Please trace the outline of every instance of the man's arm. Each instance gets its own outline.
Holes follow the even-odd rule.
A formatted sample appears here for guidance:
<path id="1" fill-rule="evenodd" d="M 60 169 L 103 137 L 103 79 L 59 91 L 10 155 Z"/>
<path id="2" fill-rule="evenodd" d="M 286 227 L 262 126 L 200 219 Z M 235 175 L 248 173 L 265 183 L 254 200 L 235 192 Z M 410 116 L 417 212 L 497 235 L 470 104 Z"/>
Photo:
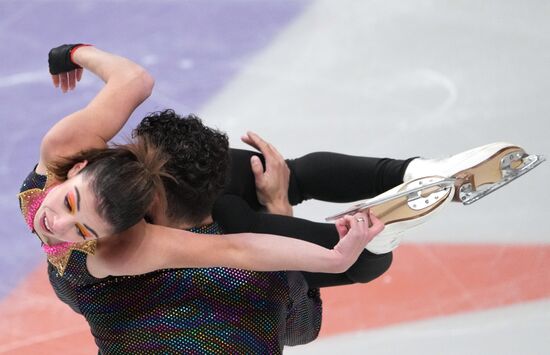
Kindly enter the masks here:
<path id="1" fill-rule="evenodd" d="M 274 146 L 263 139 L 255 133 L 248 132 L 240 139 L 245 143 L 255 148 L 261 152 L 265 159 L 265 170 L 259 157 L 255 156 L 251 156 L 251 169 L 255 177 L 256 193 L 259 202 L 266 208 L 269 213 L 289 216 L 293 216 L 293 210 L 288 198 L 288 192 L 290 175 L 290 171 L 283 157 Z"/>

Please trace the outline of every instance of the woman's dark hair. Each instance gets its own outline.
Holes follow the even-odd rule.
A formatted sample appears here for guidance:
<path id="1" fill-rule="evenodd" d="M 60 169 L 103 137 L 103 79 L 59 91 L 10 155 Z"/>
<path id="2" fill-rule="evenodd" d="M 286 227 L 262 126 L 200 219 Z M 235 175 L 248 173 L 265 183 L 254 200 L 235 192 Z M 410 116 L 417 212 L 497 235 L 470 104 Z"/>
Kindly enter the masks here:
<path id="1" fill-rule="evenodd" d="M 213 204 L 222 191 L 226 183 L 227 173 L 230 163 L 228 138 L 226 134 L 217 130 L 204 126 L 199 118 L 193 115 L 179 116 L 172 110 L 165 110 L 160 112 L 154 112 L 145 117 L 133 132 L 134 136 L 145 137 L 154 145 L 162 150 L 169 158 L 165 166 L 166 171 L 176 180 L 163 178 L 167 199 L 167 216 L 173 222 L 181 222 L 196 225 L 204 221 L 212 212 Z"/>
<path id="2" fill-rule="evenodd" d="M 98 213 L 105 220 L 112 225 L 113 229 L 112 233 L 118 233 L 127 229 L 142 220 L 154 201 L 161 209 L 166 205 L 166 197 L 162 179 L 171 179 L 164 169 L 167 158 L 162 152 L 149 143 L 147 139 L 141 137 L 125 145 L 115 145 L 109 148 L 88 150 L 67 158 L 62 159 L 50 166 L 49 170 L 61 181 L 66 180 L 69 171 L 76 163 L 84 161 L 88 162 L 81 172 L 96 196 Z"/>

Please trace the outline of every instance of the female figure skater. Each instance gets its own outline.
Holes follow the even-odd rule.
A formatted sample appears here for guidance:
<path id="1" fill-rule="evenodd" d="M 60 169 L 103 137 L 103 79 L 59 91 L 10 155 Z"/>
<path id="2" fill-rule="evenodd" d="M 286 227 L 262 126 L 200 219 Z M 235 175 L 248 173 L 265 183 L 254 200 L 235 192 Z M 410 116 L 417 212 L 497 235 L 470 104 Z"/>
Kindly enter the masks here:
<path id="1" fill-rule="evenodd" d="M 162 170 L 166 158 L 143 139 L 125 146 L 106 148 L 106 142 L 116 134 L 133 111 L 151 92 L 153 80 L 142 68 L 128 60 L 89 46 L 68 45 L 55 48 L 50 54 L 50 67 L 55 85 L 66 91 L 74 88 L 82 73 L 80 66 L 91 71 L 105 81 L 105 85 L 87 107 L 62 119 L 47 134 L 42 141 L 39 162 L 24 182 L 19 197 L 23 214 L 32 231 L 38 236 L 48 257 L 50 281 L 59 297 L 88 320 L 101 353 L 156 353 L 163 352 L 228 353 L 278 353 L 284 344 L 310 341 L 291 319 L 307 319 L 300 304 L 308 302 L 307 290 L 296 289 L 305 285 L 300 279 L 294 279 L 285 273 L 262 273 L 220 268 L 202 269 L 198 268 L 221 266 L 260 271 L 299 270 L 322 272 L 343 272 L 352 265 L 368 242 L 383 229 L 383 224 L 374 216 L 361 213 L 341 219 L 336 223 L 342 239 L 332 250 L 296 239 L 260 234 L 244 233 L 219 237 L 201 236 L 187 231 L 144 223 L 143 218 L 153 203 L 161 211 L 165 205 L 161 177 L 172 178 Z M 221 233 L 216 228 L 207 230 L 214 234 Z"/>
<path id="2" fill-rule="evenodd" d="M 124 148 L 87 153 L 62 163 L 40 164 L 27 180 L 39 185 L 43 182 L 48 185 L 46 178 L 35 173 L 50 165 L 60 178 L 66 175 L 74 182 L 60 184 L 48 191 L 41 206 L 38 199 L 23 195 L 21 201 L 29 216 L 35 208 L 36 231 L 40 230 L 50 257 L 50 279 L 59 296 L 87 318 L 101 352 L 155 352 L 172 350 L 204 352 L 249 352 L 272 353 L 281 351 L 283 344 L 296 344 L 311 340 L 316 334 L 320 307 L 317 294 L 308 291 L 298 273 L 252 273 L 228 269 L 180 269 L 186 267 L 225 265 L 264 270 L 290 269 L 327 272 L 347 271 L 349 264 L 339 268 L 314 262 L 305 265 L 305 261 L 326 255 L 326 249 L 312 247 L 308 244 L 277 237 L 248 235 L 187 239 L 185 232 L 140 223 L 116 236 L 102 239 L 98 242 L 85 240 L 93 235 L 97 238 L 127 228 L 130 220 L 141 219 L 156 190 L 162 191 L 159 185 L 178 178 L 161 172 L 162 158 L 145 142 Z M 382 225 L 375 217 L 362 214 L 340 220 L 331 235 L 346 236 L 332 245 L 335 251 L 347 240 L 355 227 L 361 227 L 371 218 L 373 228 L 363 227 L 362 247 L 378 233 Z M 104 114 L 110 114 L 106 108 L 119 103 L 108 100 L 108 96 L 131 92 L 130 87 L 135 78 L 127 81 L 104 77 L 107 85 L 94 100 L 103 97 Z M 97 202 L 86 184 L 86 180 L 93 181 L 94 190 L 99 190 L 122 176 L 126 184 L 125 189 L 113 185 Z M 48 133 L 41 148 L 47 152 L 54 146 L 64 147 L 72 137 Z M 98 50 L 73 46 L 65 51 L 74 54 L 73 60 L 86 67 L 86 55 L 79 61 L 79 52 Z M 78 70 L 61 81 L 62 89 L 73 88 L 80 74 Z M 129 111 L 113 109 L 114 117 L 127 117 L 143 98 L 136 95 Z M 340 279 L 308 284 L 310 288 L 355 282 Z M 234 239 L 234 243 L 244 243 L 239 252 L 231 256 L 233 243 L 213 242 L 212 239 Z M 60 131 L 79 119 L 77 115 L 63 119 Z M 135 181 L 145 163 L 151 177 Z M 77 244 L 66 226 L 73 228 L 85 241 Z M 289 251 L 288 255 L 282 255 L 286 247 L 304 247 L 305 253 Z M 157 200 L 155 212 L 164 211 L 162 194 Z M 213 233 L 220 233 L 220 228 L 213 224 L 202 228 Z M 100 135 L 103 146 L 117 132 Z M 101 215 L 93 215 L 94 201 L 99 203 Z M 63 201 L 66 211 L 56 208 L 55 199 Z M 251 255 L 241 251 L 247 248 L 266 255 Z M 139 296 L 145 289 L 151 297 L 144 301 Z M 137 206 L 126 212 L 122 205 L 130 203 Z M 246 292 L 250 284 L 255 282 L 262 286 Z M 100 96 L 114 82 L 118 84 L 105 95 Z M 142 189 L 142 199 L 135 199 L 133 194 Z M 402 180 L 406 163 L 400 163 Z M 136 162 L 135 154 L 147 157 Z M 152 333 L 150 329 L 164 329 L 158 334 Z M 227 299 L 234 299 L 233 307 L 229 307 Z M 293 319 L 303 320 L 307 323 L 288 322 Z M 107 160 L 115 163 L 111 165 L 100 163 Z M 115 178 L 111 172 L 116 169 L 119 174 Z M 242 304 L 252 304 L 243 311 Z M 116 71 L 124 73 L 122 64 Z M 68 63 L 72 63 L 71 55 L 67 55 Z M 371 254 L 383 260 L 389 258 Z M 301 301 L 306 307 L 296 307 Z M 292 258 L 303 258 L 297 263 Z M 168 212 L 172 207 L 169 198 Z M 104 224 L 106 216 L 111 221 Z M 104 213 L 112 205 L 110 213 Z M 238 220 L 252 220 L 247 217 Z"/>

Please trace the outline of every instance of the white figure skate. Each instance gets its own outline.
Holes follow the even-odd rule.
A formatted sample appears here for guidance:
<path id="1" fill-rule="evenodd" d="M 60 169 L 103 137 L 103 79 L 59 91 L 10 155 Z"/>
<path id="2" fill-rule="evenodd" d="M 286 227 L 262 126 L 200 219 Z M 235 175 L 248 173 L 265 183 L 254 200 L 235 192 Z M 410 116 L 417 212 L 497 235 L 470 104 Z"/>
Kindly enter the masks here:
<path id="1" fill-rule="evenodd" d="M 453 199 L 467 205 L 475 202 L 523 175 L 541 164 L 546 159 L 540 155 L 529 155 L 520 147 L 507 143 L 493 143 L 460 153 L 445 159 L 414 159 L 408 166 L 404 176 L 404 183 L 374 198 L 358 204 L 343 212 L 325 219 L 330 222 L 347 214 L 352 214 L 369 209 L 385 223 L 386 228 L 367 245 L 366 249 L 377 254 L 390 252 L 398 246 L 401 240 L 400 233 L 424 222 L 445 204 Z"/>
<path id="2" fill-rule="evenodd" d="M 455 200 L 467 205 L 471 204 L 493 192 L 530 171 L 546 160 L 542 155 L 528 155 L 522 148 L 512 144 L 499 142 L 486 145 L 469 150 L 444 159 L 415 159 L 409 165 L 404 177 L 404 181 L 415 179 L 426 175 L 438 175 L 446 177 L 452 177 L 456 179 L 455 188 Z"/>
<path id="3" fill-rule="evenodd" d="M 399 234 L 426 221 L 427 218 L 433 216 L 436 210 L 441 210 L 443 205 L 451 201 L 454 195 L 455 179 L 438 176 L 429 176 L 406 182 L 380 195 L 353 206 L 347 210 L 325 219 L 329 221 L 333 221 L 346 215 L 351 215 L 361 211 L 370 210 L 385 224 L 385 229 L 366 245 L 366 249 L 376 254 L 383 254 L 391 251 L 399 245 L 401 239 Z"/>

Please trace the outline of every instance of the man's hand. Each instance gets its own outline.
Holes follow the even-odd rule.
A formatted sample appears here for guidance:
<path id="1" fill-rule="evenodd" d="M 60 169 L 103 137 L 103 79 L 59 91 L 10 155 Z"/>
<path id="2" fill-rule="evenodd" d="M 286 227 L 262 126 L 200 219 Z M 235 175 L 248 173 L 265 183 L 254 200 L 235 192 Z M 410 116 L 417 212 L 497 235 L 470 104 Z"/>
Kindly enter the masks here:
<path id="1" fill-rule="evenodd" d="M 255 148 L 263 154 L 265 158 L 265 170 L 258 156 L 251 157 L 251 168 L 255 177 L 256 190 L 258 201 L 267 208 L 270 213 L 286 215 L 292 216 L 292 207 L 288 200 L 288 192 L 290 171 L 282 155 L 270 144 L 264 140 L 258 135 L 252 132 L 247 132 L 247 134 L 240 139 L 245 143 Z"/>

